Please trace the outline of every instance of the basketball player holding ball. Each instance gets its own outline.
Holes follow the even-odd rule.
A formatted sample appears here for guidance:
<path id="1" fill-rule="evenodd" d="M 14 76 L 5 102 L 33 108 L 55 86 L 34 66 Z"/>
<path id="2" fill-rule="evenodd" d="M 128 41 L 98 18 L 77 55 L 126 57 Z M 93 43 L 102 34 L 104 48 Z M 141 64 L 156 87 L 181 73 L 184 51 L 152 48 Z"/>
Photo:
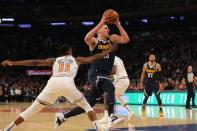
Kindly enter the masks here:
<path id="1" fill-rule="evenodd" d="M 92 63 L 88 72 L 88 80 L 89 82 L 93 87 L 87 100 L 92 107 L 96 104 L 96 99 L 102 97 L 103 93 L 107 93 L 108 118 L 109 126 L 109 127 L 119 122 L 120 118 L 119 120 L 114 114 L 115 92 L 115 88 L 113 84 L 108 77 L 110 76 L 114 62 L 115 57 L 114 53 L 111 53 L 102 59 L 94 63 Z M 117 12 L 111 9 L 105 11 L 100 22 L 92 30 L 88 32 L 84 39 L 85 43 L 88 45 L 92 55 L 106 50 L 114 44 L 125 44 L 129 42 L 129 36 L 121 25 L 120 21 L 119 20 L 119 16 Z M 59 116 L 57 116 L 59 119 L 59 126 L 63 122 L 68 118 L 78 115 L 85 112 L 82 108 L 78 107 L 66 113 L 59 113 Z M 107 25 L 108 24 L 115 24 L 118 29 L 120 33 L 120 35 L 115 34 L 109 35 L 110 31 Z"/>

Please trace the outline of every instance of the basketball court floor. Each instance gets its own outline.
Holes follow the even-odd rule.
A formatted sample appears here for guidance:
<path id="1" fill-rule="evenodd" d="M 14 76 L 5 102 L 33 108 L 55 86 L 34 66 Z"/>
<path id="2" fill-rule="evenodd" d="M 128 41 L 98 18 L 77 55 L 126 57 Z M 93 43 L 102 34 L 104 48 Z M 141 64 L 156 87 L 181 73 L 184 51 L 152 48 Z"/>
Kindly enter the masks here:
<path id="1" fill-rule="evenodd" d="M 147 111 L 146 116 L 141 116 L 141 105 L 130 105 L 131 109 L 135 112 L 135 116 L 129 122 L 126 117 L 128 113 L 118 104 L 115 109 L 117 116 L 125 118 L 122 122 L 108 130 L 113 131 L 197 131 L 197 109 L 187 110 L 183 107 L 175 106 L 164 106 L 163 111 L 164 109 L 164 117 L 159 117 L 159 110 L 157 106 L 147 106 Z M 75 105 L 65 104 L 56 104 L 53 106 L 48 106 L 42 110 L 37 114 L 33 116 L 19 126 L 14 129 L 14 131 L 54 131 L 53 122 L 54 124 L 54 117 L 56 112 L 67 111 L 76 106 Z M 22 111 L 26 109 L 31 103 L 0 103 L 0 129 L 4 127 L 14 120 L 18 115 Z M 88 119 L 86 115 L 84 114 L 68 119 L 57 131 L 94 131 L 92 124 Z M 98 105 L 94 108 L 99 118 L 101 118 L 103 113 L 103 105 Z"/>

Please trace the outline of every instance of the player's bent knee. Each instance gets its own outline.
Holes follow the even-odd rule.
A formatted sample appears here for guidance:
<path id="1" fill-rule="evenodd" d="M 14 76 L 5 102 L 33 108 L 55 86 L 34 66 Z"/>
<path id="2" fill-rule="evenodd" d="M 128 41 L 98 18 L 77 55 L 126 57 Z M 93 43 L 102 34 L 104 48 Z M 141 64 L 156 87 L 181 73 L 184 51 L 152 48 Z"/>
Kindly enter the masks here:
<path id="1" fill-rule="evenodd" d="M 91 112 L 89 111 L 93 111 L 93 109 L 84 97 L 83 99 L 82 99 L 76 103 L 80 106 L 80 107 L 84 109 L 86 113 Z"/>

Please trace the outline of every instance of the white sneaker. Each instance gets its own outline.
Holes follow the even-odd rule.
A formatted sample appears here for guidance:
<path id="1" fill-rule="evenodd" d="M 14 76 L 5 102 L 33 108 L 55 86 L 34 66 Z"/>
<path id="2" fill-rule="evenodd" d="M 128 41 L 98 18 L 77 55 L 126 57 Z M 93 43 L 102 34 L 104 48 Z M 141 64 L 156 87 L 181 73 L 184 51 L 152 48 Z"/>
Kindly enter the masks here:
<path id="1" fill-rule="evenodd" d="M 65 119 L 63 114 L 61 113 L 56 113 L 55 116 L 54 128 L 56 129 L 59 128 L 62 123 L 65 122 Z"/>
<path id="2" fill-rule="evenodd" d="M 132 116 L 133 118 L 135 114 L 134 112 L 129 112 L 128 115 L 128 120 L 131 120 Z"/>
<path id="3" fill-rule="evenodd" d="M 6 127 L 7 128 L 5 128 L 1 130 L 0 131 L 11 131 L 11 129 Z"/>
<path id="4" fill-rule="evenodd" d="M 108 128 L 112 127 L 121 122 L 125 119 L 123 118 L 119 118 L 113 115 L 111 115 L 108 120 Z"/>

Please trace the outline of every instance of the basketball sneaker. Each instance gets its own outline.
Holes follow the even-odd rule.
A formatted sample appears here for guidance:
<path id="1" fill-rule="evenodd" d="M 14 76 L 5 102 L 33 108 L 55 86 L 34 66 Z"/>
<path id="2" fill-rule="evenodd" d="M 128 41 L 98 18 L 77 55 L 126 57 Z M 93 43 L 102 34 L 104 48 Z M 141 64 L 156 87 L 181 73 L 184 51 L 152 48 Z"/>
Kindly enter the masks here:
<path id="1" fill-rule="evenodd" d="M 123 118 L 119 118 L 115 116 L 114 116 L 112 113 L 108 119 L 108 128 L 112 127 L 121 122 L 125 119 Z"/>
<path id="2" fill-rule="evenodd" d="M 8 129 L 0 129 L 0 131 L 11 131 Z"/>
<path id="3" fill-rule="evenodd" d="M 146 107 L 144 106 L 142 106 L 142 116 L 145 116 L 146 114 Z"/>
<path id="4" fill-rule="evenodd" d="M 11 129 L 7 129 L 5 128 L 2 130 L 0 130 L 1 131 L 11 131 Z"/>
<path id="5" fill-rule="evenodd" d="M 164 115 L 162 107 L 161 109 L 160 107 L 159 112 L 160 117 L 163 117 Z"/>
<path id="6" fill-rule="evenodd" d="M 63 114 L 61 113 L 56 113 L 55 116 L 55 120 L 54 125 L 55 129 L 59 128 L 61 124 L 65 122 L 65 119 Z"/>

